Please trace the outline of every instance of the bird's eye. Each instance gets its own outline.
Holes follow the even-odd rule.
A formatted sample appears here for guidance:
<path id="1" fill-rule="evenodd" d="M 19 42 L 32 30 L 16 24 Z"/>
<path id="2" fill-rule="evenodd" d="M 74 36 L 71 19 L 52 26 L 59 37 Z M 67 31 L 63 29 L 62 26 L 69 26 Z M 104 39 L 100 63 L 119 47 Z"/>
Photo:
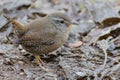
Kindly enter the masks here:
<path id="1" fill-rule="evenodd" d="M 60 23 L 64 23 L 63 19 L 62 21 L 61 19 Z"/>
<path id="2" fill-rule="evenodd" d="M 63 23 L 61 24 L 65 23 L 64 19 L 58 18 L 53 18 L 53 20 L 59 23 Z"/>

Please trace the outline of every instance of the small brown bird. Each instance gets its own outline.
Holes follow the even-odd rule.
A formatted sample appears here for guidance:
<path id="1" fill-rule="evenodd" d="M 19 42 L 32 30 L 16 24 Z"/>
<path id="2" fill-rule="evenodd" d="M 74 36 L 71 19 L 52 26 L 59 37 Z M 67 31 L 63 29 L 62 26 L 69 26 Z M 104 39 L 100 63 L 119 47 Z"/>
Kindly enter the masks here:
<path id="1" fill-rule="evenodd" d="M 18 43 L 21 44 L 23 48 L 27 51 L 31 53 L 35 56 L 36 60 L 39 64 L 43 65 L 43 62 L 40 57 L 40 54 L 46 54 L 51 52 L 57 49 L 63 45 L 67 39 L 70 31 L 71 25 L 71 20 L 68 15 L 64 14 L 65 13 L 61 13 L 55 12 L 57 13 L 53 13 L 42 18 L 37 19 L 26 25 L 24 25 L 24 26 L 19 23 L 15 20 L 7 16 L 4 16 L 5 18 L 11 22 L 14 26 L 14 27 L 17 31 L 17 33 L 16 33 L 18 37 Z"/>

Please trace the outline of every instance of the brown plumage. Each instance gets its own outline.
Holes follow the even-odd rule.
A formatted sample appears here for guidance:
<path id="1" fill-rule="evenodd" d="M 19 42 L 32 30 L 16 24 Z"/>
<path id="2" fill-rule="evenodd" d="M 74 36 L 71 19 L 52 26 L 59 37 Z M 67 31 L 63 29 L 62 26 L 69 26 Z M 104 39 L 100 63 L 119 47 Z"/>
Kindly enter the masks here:
<path id="1" fill-rule="evenodd" d="M 67 40 L 69 32 L 70 32 L 71 19 L 65 14 L 63 13 L 53 13 L 51 14 L 46 16 L 42 18 L 37 19 L 26 25 L 24 25 L 24 26 L 19 23 L 15 20 L 9 17 L 5 16 L 6 20 L 7 19 L 18 29 L 19 37 L 18 43 L 22 45 L 25 50 L 31 53 L 35 56 L 36 60 L 43 65 L 43 63 L 39 56 L 41 54 L 46 54 L 51 52 L 57 49 L 64 44 L 65 41 Z"/>

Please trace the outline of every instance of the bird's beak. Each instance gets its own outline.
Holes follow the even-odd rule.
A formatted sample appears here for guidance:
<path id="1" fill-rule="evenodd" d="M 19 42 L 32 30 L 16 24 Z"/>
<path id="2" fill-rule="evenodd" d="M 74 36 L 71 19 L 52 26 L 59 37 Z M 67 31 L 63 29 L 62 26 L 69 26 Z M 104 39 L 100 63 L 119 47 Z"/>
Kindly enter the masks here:
<path id="1" fill-rule="evenodd" d="M 77 25 L 79 25 L 79 23 L 75 21 L 70 21 L 72 22 L 66 22 L 68 26 Z"/>
<path id="2" fill-rule="evenodd" d="M 71 22 L 72 25 L 79 25 L 79 23 L 77 21 L 73 20 Z"/>

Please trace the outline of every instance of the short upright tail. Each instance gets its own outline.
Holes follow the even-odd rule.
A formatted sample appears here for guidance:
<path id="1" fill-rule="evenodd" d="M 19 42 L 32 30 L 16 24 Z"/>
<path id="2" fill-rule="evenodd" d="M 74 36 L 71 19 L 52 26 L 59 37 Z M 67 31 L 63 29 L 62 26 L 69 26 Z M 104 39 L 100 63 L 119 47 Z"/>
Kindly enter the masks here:
<path id="1" fill-rule="evenodd" d="M 17 30 L 19 34 L 25 31 L 25 27 L 15 20 L 5 15 L 3 15 L 6 19 L 12 23 Z"/>

